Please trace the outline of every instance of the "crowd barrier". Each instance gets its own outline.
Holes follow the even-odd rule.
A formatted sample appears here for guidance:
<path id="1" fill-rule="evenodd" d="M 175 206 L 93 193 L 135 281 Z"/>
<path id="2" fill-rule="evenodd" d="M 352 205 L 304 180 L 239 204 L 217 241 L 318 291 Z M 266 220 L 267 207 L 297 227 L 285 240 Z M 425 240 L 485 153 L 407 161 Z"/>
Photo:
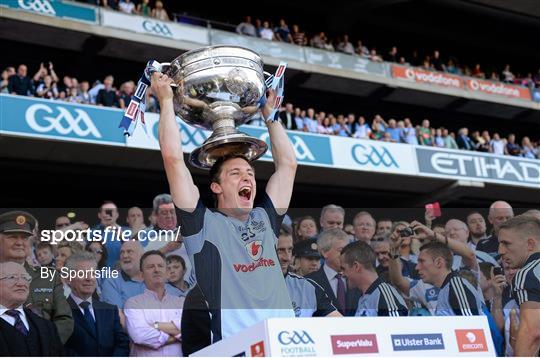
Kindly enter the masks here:
<path id="1" fill-rule="evenodd" d="M 459 179 L 539 188 L 540 184 L 540 160 L 522 158 L 459 150 L 452 150 L 421 146 L 306 133 L 298 131 L 288 131 L 299 165 L 305 165 L 359 171 L 439 178 Z M 147 113 L 145 117 L 146 132 L 140 124 L 131 137 L 124 137 L 122 131 L 118 126 L 123 112 L 117 109 L 2 94 L 0 98 L 0 134 L 45 139 L 89 143 L 155 150 L 159 150 L 158 135 L 158 114 Z M 183 149 L 187 154 L 203 143 L 211 133 L 189 125 L 178 119 L 182 131 Z M 263 127 L 246 125 L 239 128 L 248 134 L 269 142 L 268 131 Z M 271 154 L 269 150 L 260 160 L 271 161 Z"/>

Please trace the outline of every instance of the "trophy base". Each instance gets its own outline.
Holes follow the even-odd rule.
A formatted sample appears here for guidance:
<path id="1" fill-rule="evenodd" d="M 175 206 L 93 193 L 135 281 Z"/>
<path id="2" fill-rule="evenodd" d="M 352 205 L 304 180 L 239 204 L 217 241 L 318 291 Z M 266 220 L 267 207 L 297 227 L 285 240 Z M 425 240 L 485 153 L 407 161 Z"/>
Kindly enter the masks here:
<path id="1" fill-rule="evenodd" d="M 200 147 L 195 149 L 190 155 L 189 160 L 192 165 L 200 169 L 209 170 L 218 159 L 225 156 L 237 154 L 245 156 L 248 161 L 253 161 L 261 157 L 268 150 L 268 144 L 264 141 L 241 132 L 237 133 L 211 137 Z"/>

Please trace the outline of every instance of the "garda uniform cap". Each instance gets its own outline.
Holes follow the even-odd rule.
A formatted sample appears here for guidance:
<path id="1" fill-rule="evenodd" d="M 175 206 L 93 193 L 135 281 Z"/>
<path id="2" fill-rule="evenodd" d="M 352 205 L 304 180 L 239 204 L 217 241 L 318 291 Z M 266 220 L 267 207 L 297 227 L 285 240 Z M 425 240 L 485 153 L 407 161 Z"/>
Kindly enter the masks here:
<path id="1" fill-rule="evenodd" d="M 11 233 L 24 233 L 29 235 L 33 235 L 36 224 L 36 219 L 30 214 L 26 212 L 22 211 L 12 211 L 0 215 L 0 233 L 6 234 Z"/>
<path id="2" fill-rule="evenodd" d="M 318 246 L 316 241 L 312 239 L 307 239 L 309 240 L 304 240 L 294 245 L 293 249 L 293 253 L 295 257 L 316 258 L 320 258 L 322 257 L 318 250 Z"/>

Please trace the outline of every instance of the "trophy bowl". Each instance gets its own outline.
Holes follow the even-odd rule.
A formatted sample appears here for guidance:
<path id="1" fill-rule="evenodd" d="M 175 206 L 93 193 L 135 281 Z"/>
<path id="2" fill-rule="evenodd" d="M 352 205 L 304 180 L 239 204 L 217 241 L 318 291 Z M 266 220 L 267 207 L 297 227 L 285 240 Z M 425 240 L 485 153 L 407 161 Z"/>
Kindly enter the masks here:
<path id="1" fill-rule="evenodd" d="M 266 87 L 262 60 L 258 54 L 248 49 L 234 46 L 210 46 L 186 52 L 170 63 L 162 64 L 162 72 L 173 79 L 174 105 L 175 114 L 191 125 L 203 129 L 212 130 L 212 135 L 198 148 L 190 154 L 190 163 L 196 167 L 207 170 L 221 157 L 234 154 L 244 155 L 249 161 L 256 160 L 265 153 L 269 146 L 263 141 L 241 132 L 236 128 L 248 121 L 259 110 L 261 98 L 265 95 Z"/>

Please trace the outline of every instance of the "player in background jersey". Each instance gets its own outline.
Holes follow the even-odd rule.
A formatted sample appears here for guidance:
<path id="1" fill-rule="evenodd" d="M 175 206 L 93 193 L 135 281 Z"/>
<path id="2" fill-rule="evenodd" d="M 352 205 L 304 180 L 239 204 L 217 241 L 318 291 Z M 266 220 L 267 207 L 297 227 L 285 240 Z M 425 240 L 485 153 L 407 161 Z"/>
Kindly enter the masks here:
<path id="1" fill-rule="evenodd" d="M 217 211 L 212 211 L 205 207 L 201 200 L 199 191 L 184 160 L 181 133 L 175 118 L 171 85 L 172 81 L 166 74 L 154 73 L 152 77 L 152 89 L 159 101 L 161 109 L 158 136 L 165 169 L 174 203 L 176 207 L 187 252 L 193 262 L 196 278 L 211 311 L 211 329 L 214 342 L 243 330 L 267 318 L 276 317 L 294 317 L 292 306 L 281 271 L 275 248 L 282 220 L 290 202 L 297 165 L 294 149 L 283 127 L 279 122 L 267 121 L 275 169 L 266 186 L 266 190 L 258 195 L 259 204 L 254 205 L 257 190 L 254 167 L 240 155 L 219 159 L 210 170 L 210 188 L 216 199 Z M 271 112 L 276 95 L 274 91 L 268 90 L 266 104 L 262 109 L 262 115 L 266 120 Z"/>

